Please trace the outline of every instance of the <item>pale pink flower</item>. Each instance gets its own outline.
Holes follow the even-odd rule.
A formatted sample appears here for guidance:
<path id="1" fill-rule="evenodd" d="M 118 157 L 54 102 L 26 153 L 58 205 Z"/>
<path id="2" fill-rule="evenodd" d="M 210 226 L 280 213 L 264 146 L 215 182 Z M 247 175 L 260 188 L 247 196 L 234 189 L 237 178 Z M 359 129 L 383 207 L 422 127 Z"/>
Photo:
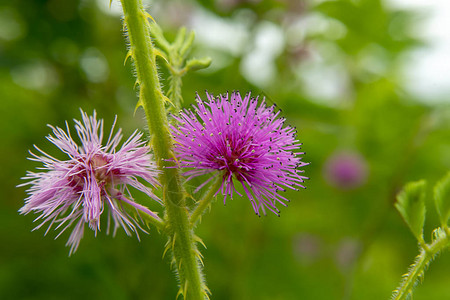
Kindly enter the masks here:
<path id="1" fill-rule="evenodd" d="M 82 121 L 75 120 L 75 128 L 82 145 L 77 144 L 71 136 L 68 125 L 66 121 L 67 132 L 60 128 L 51 126 L 54 135 L 50 135 L 46 138 L 68 156 L 68 160 L 59 160 L 49 155 L 35 146 L 42 155 L 37 155 L 30 152 L 33 160 L 42 163 L 41 172 L 28 172 L 24 179 L 30 180 L 20 186 L 29 185 L 28 196 L 25 201 L 25 205 L 19 210 L 22 215 L 32 212 L 40 214 L 34 221 L 41 221 L 35 230 L 48 223 L 47 233 L 53 226 L 61 230 L 57 237 L 69 227 L 74 227 L 66 245 L 70 247 L 70 254 L 76 251 L 83 236 L 85 223 L 96 233 L 100 228 L 100 220 L 103 213 L 107 213 L 107 233 L 113 220 L 113 234 L 121 226 L 128 236 L 133 232 L 137 233 L 137 228 L 143 230 L 134 216 L 138 216 L 142 213 L 158 219 L 156 214 L 133 200 L 128 188 L 130 186 L 145 193 L 156 201 L 161 202 L 150 188 L 137 179 L 158 187 L 156 164 L 152 162 L 149 148 L 142 139 L 142 134 L 135 131 L 119 149 L 118 146 L 122 138 L 121 129 L 113 136 L 114 124 L 105 146 L 102 145 L 103 133 L 103 120 L 97 120 L 95 110 L 92 117 L 81 111 Z"/>

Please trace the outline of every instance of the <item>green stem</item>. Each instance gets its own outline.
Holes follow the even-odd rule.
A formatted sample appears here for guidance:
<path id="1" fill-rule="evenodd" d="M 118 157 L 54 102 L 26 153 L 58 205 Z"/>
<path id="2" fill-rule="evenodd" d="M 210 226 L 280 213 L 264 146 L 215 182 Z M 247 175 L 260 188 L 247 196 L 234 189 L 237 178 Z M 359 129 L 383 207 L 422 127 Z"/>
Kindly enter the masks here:
<path id="1" fill-rule="evenodd" d="M 445 231 L 441 231 L 443 232 L 429 245 L 427 250 L 421 249 L 420 253 L 417 257 L 415 263 L 411 267 L 409 272 L 405 276 L 400 286 L 394 293 L 392 299 L 397 300 L 407 299 L 408 295 L 412 294 L 414 286 L 419 278 L 423 276 L 425 270 L 434 257 L 441 251 L 449 246 L 449 238 Z"/>
<path id="2" fill-rule="evenodd" d="M 141 0 L 121 0 L 124 13 L 124 22 L 126 26 L 130 43 L 130 54 L 134 61 L 136 69 L 137 81 L 140 87 L 140 96 L 139 103 L 144 108 L 152 140 L 152 144 L 157 164 L 161 172 L 159 177 L 163 188 L 163 198 L 166 210 L 167 226 L 167 231 L 169 235 L 170 247 L 174 256 L 174 264 L 177 269 L 180 282 L 180 293 L 184 295 L 184 299 L 205 299 L 207 289 L 204 283 L 196 246 L 195 239 L 189 220 L 186 206 L 184 193 L 181 183 L 179 172 L 171 158 L 175 157 L 172 151 L 172 140 L 169 130 L 164 102 L 164 98 L 158 76 L 154 49 L 150 37 L 150 26 L 148 22 L 149 15 L 145 12 Z"/>
<path id="3" fill-rule="evenodd" d="M 146 213 L 140 212 L 139 211 L 139 215 L 143 218 L 142 219 L 151 224 L 155 226 L 159 230 L 164 231 L 165 229 L 165 222 L 162 221 L 154 218 L 154 217 Z"/>
<path id="4" fill-rule="evenodd" d="M 222 176 L 219 175 L 215 180 L 213 185 L 210 187 L 208 191 L 204 196 L 198 203 L 198 204 L 194 210 L 191 215 L 190 221 L 193 227 L 195 226 L 197 222 L 204 213 L 205 211 L 209 206 L 212 201 L 213 198 L 216 193 L 221 186 L 222 182 Z"/>
<path id="5" fill-rule="evenodd" d="M 174 71 L 170 69 L 171 75 L 169 79 L 169 86 L 168 94 L 167 94 L 169 98 L 172 102 L 174 106 L 174 111 L 178 111 L 181 109 L 182 97 L 181 91 L 182 85 L 182 80 L 180 75 L 177 74 L 176 75 Z"/>
<path id="6" fill-rule="evenodd" d="M 155 218 L 155 216 L 151 214 L 144 211 L 149 209 L 142 207 L 146 209 L 142 210 L 137 210 L 136 207 L 124 201 L 121 201 L 121 205 L 127 208 L 128 211 L 132 212 L 137 213 L 139 217 L 140 217 L 148 223 L 146 224 L 150 223 L 154 225 L 159 230 L 164 231 L 166 227 L 165 226 L 165 222 L 159 218 Z"/>

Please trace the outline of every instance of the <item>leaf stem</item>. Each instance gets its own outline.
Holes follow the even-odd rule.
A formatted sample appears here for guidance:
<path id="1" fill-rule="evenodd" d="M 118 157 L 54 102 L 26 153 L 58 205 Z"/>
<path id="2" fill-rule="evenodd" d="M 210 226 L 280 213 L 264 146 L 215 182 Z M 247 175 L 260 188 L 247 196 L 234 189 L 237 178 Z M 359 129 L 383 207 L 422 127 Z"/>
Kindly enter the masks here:
<path id="1" fill-rule="evenodd" d="M 437 229 L 438 233 L 437 237 L 431 244 L 427 245 L 429 249 L 422 248 L 419 255 L 417 257 L 415 263 L 411 267 L 408 273 L 404 275 L 404 278 L 399 288 L 394 291 L 392 298 L 394 300 L 398 300 L 407 299 L 408 295 L 412 294 L 414 286 L 419 278 L 423 276 L 426 268 L 437 254 L 450 245 L 449 241 L 449 237 L 444 230 Z"/>

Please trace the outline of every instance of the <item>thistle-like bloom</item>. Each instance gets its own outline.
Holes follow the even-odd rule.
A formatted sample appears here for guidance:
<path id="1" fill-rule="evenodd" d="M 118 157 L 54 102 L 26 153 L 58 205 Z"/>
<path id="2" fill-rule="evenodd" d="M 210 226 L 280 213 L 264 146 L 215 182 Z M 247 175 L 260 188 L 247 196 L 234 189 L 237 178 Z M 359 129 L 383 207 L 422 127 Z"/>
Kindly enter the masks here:
<path id="1" fill-rule="evenodd" d="M 197 96 L 197 105 L 193 105 L 193 110 L 183 110 L 179 115 L 174 117 L 177 122 L 171 129 L 175 143 L 174 148 L 178 163 L 181 168 L 191 168 L 184 173 L 188 180 L 204 174 L 213 173 L 211 177 L 197 188 L 198 190 L 214 178 L 222 175 L 222 183 L 216 194 L 220 191 L 224 197 L 224 203 L 229 195 L 231 199 L 234 193 L 241 195 L 236 189 L 234 180 L 241 184 L 245 193 L 251 202 L 256 215 L 260 215 L 260 210 L 266 215 L 266 208 L 278 215 L 279 211 L 276 206 L 277 202 L 285 206 L 290 201 L 278 193 L 286 188 L 297 189 L 306 178 L 298 168 L 308 164 L 301 161 L 300 155 L 304 152 L 297 152 L 301 145 L 296 138 L 296 129 L 289 126 L 283 127 L 285 119 L 279 117 L 280 111 L 274 112 L 275 106 L 267 107 L 264 99 L 258 106 L 258 98 L 252 98 L 249 93 L 243 99 L 238 92 L 233 92 L 230 97 L 226 94 L 215 98 L 207 93 L 208 101 L 203 101 Z"/>
<path id="2" fill-rule="evenodd" d="M 57 229 L 62 228 L 57 237 L 74 223 L 74 228 L 65 246 L 70 246 L 70 255 L 76 250 L 84 232 L 86 222 L 96 235 L 100 227 L 100 217 L 106 208 L 108 212 L 107 233 L 110 229 L 111 217 L 114 222 L 113 235 L 118 227 L 122 227 L 128 236 L 134 231 L 138 237 L 137 228 L 143 230 L 138 223 L 123 207 L 128 207 L 133 215 L 146 214 L 154 218 L 159 219 L 157 215 L 145 207 L 135 202 L 129 193 L 128 186 L 134 187 L 159 202 L 158 197 L 146 186 L 137 179 L 139 178 L 154 186 L 158 185 L 156 178 L 157 173 L 155 163 L 151 161 L 150 150 L 141 139 L 142 134 L 135 131 L 121 147 L 117 149 L 122 137 L 120 128 L 113 137 L 114 124 L 105 146 L 102 146 L 103 132 L 103 120 L 97 120 L 95 110 L 91 117 L 82 111 L 82 122 L 75 120 L 75 128 L 81 142 L 81 146 L 77 145 L 71 136 L 68 124 L 66 123 L 67 132 L 57 127 L 50 126 L 53 131 L 53 136 L 49 135 L 47 139 L 69 156 L 67 160 L 59 160 L 49 155 L 35 146 L 42 155 L 37 155 L 30 152 L 32 156 L 31 160 L 43 163 L 43 172 L 28 172 L 25 179 L 30 181 L 21 185 L 30 185 L 24 207 L 20 208 L 20 213 L 25 214 L 32 212 L 41 214 L 35 219 L 43 221 L 35 229 L 41 228 L 44 224 L 49 224 L 46 234 L 54 224 Z"/>

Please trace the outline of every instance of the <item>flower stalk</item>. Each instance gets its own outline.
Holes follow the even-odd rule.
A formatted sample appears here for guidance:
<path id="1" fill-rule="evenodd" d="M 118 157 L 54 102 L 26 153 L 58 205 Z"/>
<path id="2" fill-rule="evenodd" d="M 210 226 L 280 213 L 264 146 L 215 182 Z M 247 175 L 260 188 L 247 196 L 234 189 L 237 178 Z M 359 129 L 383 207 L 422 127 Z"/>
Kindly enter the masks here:
<path id="1" fill-rule="evenodd" d="M 130 45 L 129 54 L 135 62 L 137 81 L 140 89 L 140 93 L 138 105 L 143 106 L 152 138 L 151 145 L 153 149 L 157 164 L 161 172 L 160 181 L 163 188 L 163 199 L 166 209 L 166 223 L 169 240 L 167 247 L 171 249 L 173 256 L 173 261 L 178 273 L 180 284 L 179 294 L 183 295 L 185 299 L 205 299 L 207 295 L 199 260 L 199 253 L 196 247 L 196 240 L 191 227 L 185 201 L 185 194 L 182 187 L 178 169 L 174 167 L 176 163 L 169 159 L 174 157 L 172 150 L 172 140 L 169 130 L 165 106 L 166 97 L 163 95 L 157 72 L 156 61 L 156 52 L 151 42 L 149 20 L 150 16 L 146 13 L 140 0 L 121 0 L 124 13 L 124 21 L 128 34 Z"/>
<path id="2" fill-rule="evenodd" d="M 222 176 L 218 175 L 215 181 L 204 196 L 198 203 L 198 204 L 194 210 L 191 215 L 190 221 L 193 227 L 194 227 L 204 213 L 207 208 L 211 206 L 210 205 L 214 197 L 217 193 L 221 186 L 223 182 Z"/>

